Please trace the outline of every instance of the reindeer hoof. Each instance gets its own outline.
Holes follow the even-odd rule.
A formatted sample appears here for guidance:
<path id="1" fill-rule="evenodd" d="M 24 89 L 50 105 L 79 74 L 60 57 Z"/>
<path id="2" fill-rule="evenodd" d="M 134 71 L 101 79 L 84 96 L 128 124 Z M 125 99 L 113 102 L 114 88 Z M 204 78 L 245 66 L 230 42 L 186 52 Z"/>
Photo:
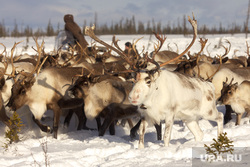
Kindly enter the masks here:
<path id="1" fill-rule="evenodd" d="M 53 129 L 48 126 L 47 128 L 47 132 L 51 134 L 53 133 Z"/>

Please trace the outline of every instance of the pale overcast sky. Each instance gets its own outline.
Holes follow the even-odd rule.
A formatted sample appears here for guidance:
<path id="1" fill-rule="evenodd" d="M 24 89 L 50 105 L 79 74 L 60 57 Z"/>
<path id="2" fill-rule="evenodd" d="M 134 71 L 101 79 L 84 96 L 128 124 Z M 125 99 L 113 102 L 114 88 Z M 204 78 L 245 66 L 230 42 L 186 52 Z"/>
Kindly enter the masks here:
<path id="1" fill-rule="evenodd" d="M 220 22 L 225 28 L 234 23 L 241 25 L 245 22 L 247 13 L 248 0 L 1 0 L 0 11 L 0 22 L 5 24 L 5 26 L 13 26 L 16 20 L 17 25 L 22 25 L 25 27 L 28 25 L 34 28 L 40 27 L 45 28 L 50 20 L 54 27 L 57 27 L 59 22 L 60 28 L 64 28 L 63 16 L 69 13 L 73 14 L 77 23 L 78 23 L 81 27 L 86 19 L 88 25 L 89 24 L 94 22 L 94 16 L 97 12 L 97 20 L 100 25 L 106 24 L 110 25 L 112 21 L 117 24 L 122 18 L 126 19 L 135 16 L 136 24 L 139 20 L 146 23 L 153 18 L 156 23 L 160 21 L 163 27 L 164 25 L 176 23 L 179 17 L 181 23 L 184 15 L 189 16 L 193 11 L 199 24 L 197 26 L 205 24 L 208 26 L 219 26 Z"/>

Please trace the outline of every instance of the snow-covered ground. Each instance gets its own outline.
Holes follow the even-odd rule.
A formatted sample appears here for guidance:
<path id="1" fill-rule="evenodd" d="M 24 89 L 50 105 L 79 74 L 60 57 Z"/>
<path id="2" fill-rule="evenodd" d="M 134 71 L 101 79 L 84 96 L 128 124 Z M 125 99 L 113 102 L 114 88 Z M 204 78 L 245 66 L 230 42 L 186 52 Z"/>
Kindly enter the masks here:
<path id="1" fill-rule="evenodd" d="M 134 140 L 130 140 L 128 124 L 124 128 L 120 125 L 116 125 L 116 136 L 111 136 L 107 131 L 104 137 L 99 137 L 97 131 L 88 131 L 86 130 L 76 131 L 76 126 L 77 122 L 75 116 L 72 121 L 69 128 L 65 128 L 62 124 L 59 128 L 59 132 L 58 139 L 54 139 L 51 134 L 46 134 L 40 131 L 36 125 L 29 127 L 24 113 L 20 113 L 22 119 L 25 124 L 20 135 L 21 140 L 17 143 L 12 144 L 6 152 L 4 148 L 0 147 L 0 167 L 15 166 L 15 167 L 38 166 L 52 166 L 56 167 L 65 166 L 69 167 L 86 166 L 102 166 L 100 167 L 116 166 L 192 166 L 192 152 L 193 148 L 202 147 L 206 144 L 208 145 L 212 143 L 213 138 L 217 138 L 217 127 L 215 123 L 204 120 L 200 120 L 199 124 L 204 132 L 204 139 L 200 142 L 196 142 L 192 134 L 184 124 L 179 123 L 175 123 L 172 131 L 172 135 L 169 147 L 163 147 L 163 141 L 157 141 L 155 127 L 149 127 L 146 132 L 145 139 L 145 149 L 138 149 L 138 137 Z M 208 50 L 211 56 L 222 55 L 224 51 L 223 47 L 218 48 L 220 41 L 226 46 L 225 39 L 229 40 L 232 45 L 228 56 L 232 57 L 234 53 L 238 56 L 247 56 L 246 51 L 246 41 L 250 42 L 250 37 L 246 40 L 244 34 L 237 34 L 233 36 L 227 35 L 205 36 L 208 40 L 209 47 L 204 52 Z M 248 118 L 243 118 L 240 126 L 235 126 L 235 114 L 232 119 L 228 124 L 224 126 L 224 132 L 227 132 L 229 138 L 234 141 L 233 143 L 235 147 L 239 147 L 246 148 L 250 147 L 250 127 Z M 15 42 L 24 41 L 16 47 L 16 54 L 24 53 L 33 54 L 37 53 L 31 47 L 37 48 L 32 38 L 26 43 L 27 38 L 0 38 L 0 42 L 7 47 L 8 56 L 12 47 Z M 133 42 L 141 37 L 143 37 L 137 44 L 138 51 L 142 50 L 144 45 L 146 50 L 153 51 L 153 45 L 156 40 L 154 36 L 144 35 L 117 35 L 115 38 L 120 39 L 119 43 L 122 49 L 127 41 Z M 179 52 L 182 52 L 191 40 L 193 36 L 187 37 L 180 35 L 168 35 L 162 50 L 168 49 L 169 45 L 173 51 L 177 50 L 175 43 L 177 44 Z M 46 37 L 38 39 L 39 45 L 43 39 L 46 53 L 54 50 L 55 37 Z M 243 155 L 244 159 L 237 165 L 249 166 L 250 162 L 250 154 L 249 149 L 239 151 L 239 154 Z M 0 146 L 3 146 L 6 141 L 4 137 L 5 126 L 0 121 Z M 52 121 L 52 112 L 48 111 L 43 121 L 51 125 Z M 191 53 L 197 52 L 201 49 L 197 38 L 196 42 L 191 49 Z M 108 35 L 106 36 L 99 36 L 99 38 L 111 44 L 112 36 Z M 96 128 L 96 121 L 88 121 L 88 127 Z M 236 166 L 232 163 L 219 163 L 223 166 Z M 225 111 L 224 106 L 217 106 L 220 113 Z M 86 37 L 89 43 L 93 42 L 90 38 Z M 0 52 L 2 53 L 4 47 L 0 46 Z M 199 166 L 200 164 L 193 164 L 193 166 Z M 24 49 L 28 44 L 28 50 Z M 48 151 L 42 151 L 45 147 Z M 63 116 L 60 121 L 63 122 Z M 240 51 L 234 52 L 236 50 Z"/>

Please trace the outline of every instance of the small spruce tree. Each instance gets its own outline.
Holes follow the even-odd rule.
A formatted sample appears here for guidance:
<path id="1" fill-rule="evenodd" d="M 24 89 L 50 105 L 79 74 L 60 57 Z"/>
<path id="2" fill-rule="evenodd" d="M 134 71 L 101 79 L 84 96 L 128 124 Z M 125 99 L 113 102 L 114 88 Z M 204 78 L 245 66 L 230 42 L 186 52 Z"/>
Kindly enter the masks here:
<path id="1" fill-rule="evenodd" d="M 214 142 L 209 146 L 208 147 L 205 143 L 204 145 L 206 152 L 206 154 L 210 154 L 211 156 L 211 154 L 215 156 L 216 159 L 217 157 L 217 156 L 222 154 L 225 153 L 229 153 L 233 154 L 234 148 L 233 149 L 234 145 L 232 143 L 234 142 L 232 141 L 227 137 L 227 133 L 226 132 L 221 134 L 220 134 L 218 138 L 218 140 L 214 139 L 213 140 Z"/>
<path id="2" fill-rule="evenodd" d="M 19 116 L 15 111 L 12 116 L 9 121 L 10 125 L 9 131 L 8 129 L 5 133 L 5 137 L 7 141 L 8 142 L 4 143 L 4 148 L 7 150 L 10 144 L 12 144 L 14 142 L 18 142 L 20 140 L 19 137 L 18 133 L 21 131 L 21 126 L 22 128 L 23 124 L 20 118 L 19 117 Z"/>

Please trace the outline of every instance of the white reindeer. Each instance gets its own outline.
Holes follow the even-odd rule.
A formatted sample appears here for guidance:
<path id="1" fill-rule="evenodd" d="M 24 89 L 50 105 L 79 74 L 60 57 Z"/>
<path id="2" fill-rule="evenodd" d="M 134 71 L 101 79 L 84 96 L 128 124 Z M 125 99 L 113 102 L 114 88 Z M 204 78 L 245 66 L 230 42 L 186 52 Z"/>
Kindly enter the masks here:
<path id="1" fill-rule="evenodd" d="M 129 95 L 129 100 L 133 105 L 142 106 L 146 109 L 142 110 L 142 115 L 145 117 L 146 121 L 150 121 L 159 124 L 161 120 L 165 120 L 166 128 L 165 127 L 164 142 L 165 146 L 169 145 L 170 138 L 172 126 L 175 119 L 180 119 L 185 122 L 187 126 L 193 134 L 195 136 L 195 140 L 198 141 L 202 140 L 203 134 L 199 126 L 197 121 L 201 118 L 209 120 L 217 121 L 218 127 L 218 135 L 222 133 L 223 127 L 223 114 L 217 111 L 215 102 L 214 87 L 211 83 L 201 80 L 197 78 L 187 77 L 181 74 L 176 73 L 163 69 L 162 68 L 159 72 L 152 75 L 146 72 L 141 72 L 137 74 L 137 81 Z M 141 124 L 139 135 L 140 133 L 139 148 L 144 148 L 143 137 L 145 132 L 146 124 Z"/>
<path id="2" fill-rule="evenodd" d="M 203 133 L 198 124 L 198 120 L 201 118 L 216 121 L 218 125 L 218 136 L 223 130 L 223 114 L 219 112 L 216 107 L 216 102 L 214 92 L 214 87 L 212 83 L 204 81 L 198 78 L 188 77 L 177 72 L 171 72 L 163 68 L 159 69 L 147 70 L 142 70 L 137 73 L 135 85 L 129 95 L 129 99 L 132 104 L 138 106 L 138 108 L 142 108 L 141 113 L 144 117 L 146 121 L 141 124 L 139 132 L 139 148 L 144 148 L 144 137 L 145 129 L 149 121 L 150 122 L 159 124 L 161 120 L 165 120 L 164 146 L 168 146 L 169 144 L 173 123 L 175 119 L 180 119 L 185 122 L 185 123 L 195 137 L 196 142 L 203 139 Z M 189 17 L 189 22 L 191 23 L 194 30 L 194 37 L 191 43 L 186 50 L 177 57 L 171 61 L 173 61 L 185 54 L 193 44 L 197 35 L 197 27 L 196 20 L 191 20 Z M 165 65 L 167 63 L 163 63 L 161 66 Z"/>

